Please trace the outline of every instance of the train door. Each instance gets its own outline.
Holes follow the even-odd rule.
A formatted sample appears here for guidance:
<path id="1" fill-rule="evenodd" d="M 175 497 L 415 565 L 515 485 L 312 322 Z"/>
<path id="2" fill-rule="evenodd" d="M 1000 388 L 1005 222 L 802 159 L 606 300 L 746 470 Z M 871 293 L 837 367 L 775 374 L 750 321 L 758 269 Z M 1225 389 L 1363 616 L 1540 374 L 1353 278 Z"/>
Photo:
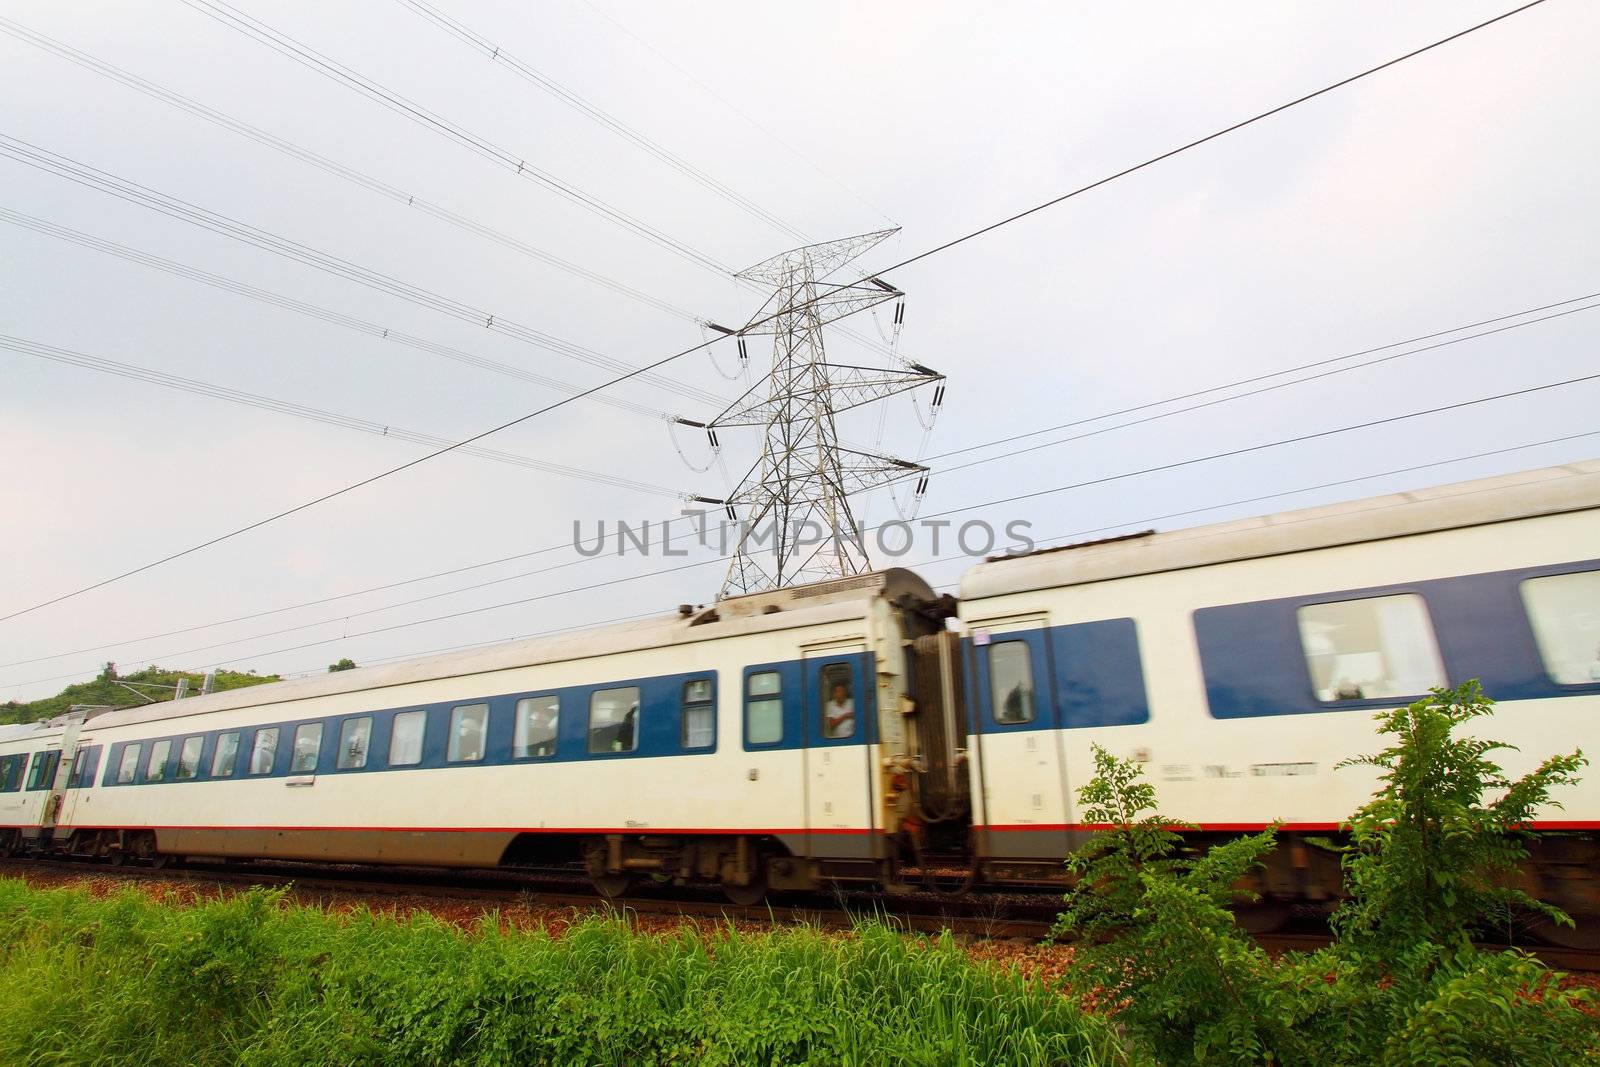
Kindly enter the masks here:
<path id="1" fill-rule="evenodd" d="M 979 810 L 974 820 L 980 854 L 991 857 L 1061 860 L 1067 852 L 1069 808 L 1048 639 L 1047 619 L 1043 616 L 972 622 L 969 643 L 972 689 L 969 707 L 979 755 Z"/>
<path id="2" fill-rule="evenodd" d="M 870 858 L 874 847 L 870 744 L 875 738 L 875 681 L 863 641 L 804 650 L 802 709 L 805 763 L 808 851 L 815 858 Z"/>

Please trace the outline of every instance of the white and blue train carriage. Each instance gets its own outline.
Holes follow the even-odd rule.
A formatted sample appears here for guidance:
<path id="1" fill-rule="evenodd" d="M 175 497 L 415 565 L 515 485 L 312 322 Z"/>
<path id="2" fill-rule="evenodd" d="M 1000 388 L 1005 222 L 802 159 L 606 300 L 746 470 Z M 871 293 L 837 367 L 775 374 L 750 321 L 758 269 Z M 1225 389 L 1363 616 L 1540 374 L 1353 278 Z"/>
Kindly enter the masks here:
<path id="1" fill-rule="evenodd" d="M 1146 764 L 1164 812 L 1217 835 L 1255 830 L 1282 819 L 1285 838 L 1257 887 L 1279 901 L 1329 899 L 1339 892 L 1337 864 L 1301 839 L 1333 830 L 1370 795 L 1376 780 L 1368 768 L 1334 769 L 1338 760 L 1385 747 L 1374 731 L 1373 712 L 1410 702 L 1437 686 L 1478 678 L 1499 707 L 1475 731 L 1513 743 L 1521 751 L 1502 754 L 1509 774 L 1522 774 L 1548 755 L 1580 748 L 1600 765 L 1600 461 L 1565 466 L 1180 531 L 1144 534 L 981 563 L 961 580 L 959 614 L 966 636 L 975 849 L 992 876 L 1053 875 L 1064 852 L 1087 830 L 1072 792 L 1092 773 L 1094 743 Z M 1600 924 L 1600 772 L 1592 772 L 1536 823 L 1539 829 L 1571 832 L 1543 840 L 1527 871 L 1533 893 L 1577 915 L 1589 941 Z"/>
<path id="2" fill-rule="evenodd" d="M 582 863 L 603 891 L 619 894 L 636 875 L 722 884 L 737 898 L 756 898 L 768 887 L 810 887 L 832 879 L 885 879 L 908 800 L 907 642 L 942 626 L 931 590 L 909 571 L 893 571 L 728 600 L 713 607 L 632 623 L 84 716 L 83 712 L 0 740 L 0 848 L 48 848 L 107 858 L 236 857 L 475 867 Z"/>

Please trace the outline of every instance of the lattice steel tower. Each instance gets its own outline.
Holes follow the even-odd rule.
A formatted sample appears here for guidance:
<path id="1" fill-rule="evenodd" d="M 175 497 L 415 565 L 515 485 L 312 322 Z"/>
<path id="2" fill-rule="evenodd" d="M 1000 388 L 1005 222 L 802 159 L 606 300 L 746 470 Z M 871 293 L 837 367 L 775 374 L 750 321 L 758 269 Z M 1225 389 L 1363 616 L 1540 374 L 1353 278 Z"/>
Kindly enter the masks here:
<path id="1" fill-rule="evenodd" d="M 890 481 L 926 473 L 921 464 L 841 446 L 837 424 L 838 414 L 928 384 L 943 383 L 942 375 L 914 363 L 880 367 L 828 362 L 824 349 L 823 325 L 905 295 L 894 286 L 869 275 L 854 283 L 828 281 L 828 276 L 896 232 L 891 229 L 790 250 L 738 273 L 737 278 L 772 288 L 772 296 L 737 334 L 742 351 L 745 337 L 773 335 L 772 371 L 705 426 L 716 448 L 716 430 L 760 426 L 765 433 L 760 459 L 724 502 L 739 525 L 739 538 L 720 595 L 724 597 L 862 573 L 872 567 L 849 497 Z"/>

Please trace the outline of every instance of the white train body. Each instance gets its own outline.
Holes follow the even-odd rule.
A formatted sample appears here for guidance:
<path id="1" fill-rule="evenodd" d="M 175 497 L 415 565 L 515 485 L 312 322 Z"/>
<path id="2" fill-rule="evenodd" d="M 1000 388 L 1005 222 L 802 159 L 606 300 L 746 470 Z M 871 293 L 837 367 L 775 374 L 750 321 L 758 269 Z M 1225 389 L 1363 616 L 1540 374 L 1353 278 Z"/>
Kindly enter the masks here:
<path id="1" fill-rule="evenodd" d="M 1061 856 L 1087 829 L 1073 797 L 1092 769 L 1092 744 L 1144 762 L 1166 812 L 1219 834 L 1284 822 L 1287 836 L 1330 831 L 1371 793 L 1372 773 L 1334 763 L 1381 747 L 1372 716 L 1436 685 L 1478 676 L 1500 709 L 1481 729 L 1520 747 L 1504 759 L 1513 775 L 1559 750 L 1600 754 L 1600 657 L 1600 574 L 1600 463 L 1587 463 L 1195 529 L 1133 537 L 981 563 L 963 577 L 958 607 L 903 570 L 731 600 L 701 612 L 64 720 L 0 733 L 0 844 L 101 855 L 269 857 L 473 867 L 577 861 L 613 890 L 637 872 L 756 891 L 850 878 L 896 883 L 909 868 L 971 863 L 983 879 L 1031 881 L 1059 877 Z M 1593 775 L 1539 820 L 1544 828 L 1579 831 L 1543 892 L 1570 910 L 1600 915 L 1594 831 L 1600 830 L 1600 775 Z M 1328 864 L 1290 847 L 1262 887 L 1284 898 L 1328 895 Z M 275 751 L 256 753 L 258 737 L 276 728 Z"/>

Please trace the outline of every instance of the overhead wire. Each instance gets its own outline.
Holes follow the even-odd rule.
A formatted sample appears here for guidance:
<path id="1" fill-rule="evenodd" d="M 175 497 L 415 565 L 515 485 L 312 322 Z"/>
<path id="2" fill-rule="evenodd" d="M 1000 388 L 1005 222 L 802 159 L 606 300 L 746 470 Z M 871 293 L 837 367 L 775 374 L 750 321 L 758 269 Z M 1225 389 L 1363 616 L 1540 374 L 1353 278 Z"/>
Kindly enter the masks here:
<path id="1" fill-rule="evenodd" d="M 520 59 L 504 48 L 424 0 L 395 0 L 401 5 L 579 113 L 628 141 L 646 153 L 767 225 L 803 243 L 812 243 L 814 238 L 712 176 L 646 135 L 595 105 L 555 79 Z"/>
<path id="2" fill-rule="evenodd" d="M 434 448 L 451 443 L 450 439 L 393 425 L 331 412 L 295 402 L 257 395 L 228 387 L 0 333 L 0 348 L 39 358 L 307 420 Z M 680 491 L 632 479 L 538 459 L 512 452 L 468 445 L 458 450 L 463 454 L 605 486 L 658 496 L 681 497 Z"/>
<path id="3" fill-rule="evenodd" d="M 98 645 L 43 657 L 0 664 L 0 668 L 20 665 L 169 636 L 232 624 L 266 616 L 320 605 L 484 568 L 569 548 L 570 541 L 465 566 L 413 577 L 360 590 L 253 613 L 108 644 Z M 1321 366 L 1421 340 L 1447 336 L 1484 325 L 1503 322 L 1591 298 L 1584 296 L 1544 304 L 1536 307 L 1492 317 L 1449 329 L 1435 331 L 1395 343 L 1371 347 L 1328 359 L 1323 359 L 1278 371 L 1223 385 L 1209 387 L 1075 421 L 1063 426 L 1072 426 L 1210 394 L 1234 386 L 1268 379 L 1297 371 Z M 1000 438 L 966 447 L 949 454 L 956 454 L 1027 437 L 1065 427 L 1055 426 L 1040 431 Z M 662 518 L 654 520 L 663 527 L 690 522 L 693 512 L 678 518 Z M 1283 383 L 1283 387 L 1297 384 L 1304 379 Z M 1123 423 L 1109 429 L 1116 429 L 1135 424 Z M 1463 340 L 1475 339 L 1486 335 L 1480 334 Z M 1255 394 L 1240 394 L 1236 399 Z M 1006 456 L 990 457 L 998 461 Z"/>
<path id="4" fill-rule="evenodd" d="M 1202 455 L 940 511 L 924 517 L 925 521 L 1168 471 L 1357 431 L 1467 408 L 1600 379 L 1599 373 L 1352 424 Z M 344 635 L 348 638 L 368 636 L 502 608 L 522 605 L 576 592 L 583 592 L 729 561 L 733 554 L 725 554 L 690 563 L 621 577 L 411 622 Z M 582 558 L 551 567 L 417 598 L 341 617 L 353 618 L 377 613 L 580 564 Z M 153 657 L 151 662 L 330 624 L 340 620 L 333 618 Z M 1600 435 L 1598 430 L 1535 443 L 1547 444 Z M 331 638 L 326 641 L 294 646 L 259 655 L 275 655 L 345 638 Z M 79 675 L 75 674 L 33 680 L 19 684 L 30 685 Z M 894 520 L 864 529 L 861 534 L 894 524 Z"/>
<path id="5" fill-rule="evenodd" d="M 877 272 L 876 277 L 938 254 L 1125 176 L 1367 77 L 1542 4 L 1547 0 L 1532 0 L 1526 4 L 1315 91 L 1084 186 L 902 260 Z M 568 404 L 575 398 L 566 398 L 442 449 L 428 454 L 185 549 L 111 577 L 2 616 L 0 622 L 7 621 L 138 574 L 297 513 L 403 471 L 460 447 Z M 709 340 L 646 364 L 594 387 L 593 391 L 605 389 L 660 367 L 708 346 Z"/>
<path id="6" fill-rule="evenodd" d="M 1508 446 L 1455 457 L 1318 483 L 1293 489 L 1243 498 L 1085 529 L 1041 539 L 1044 547 L 1053 542 L 1067 542 L 1086 536 L 1234 507 L 1386 477 L 1391 477 L 1458 463 L 1496 457 L 1518 451 L 1600 436 L 1600 429 Z M 230 657 L 200 665 L 197 669 L 206 669 L 244 660 L 257 660 L 317 646 L 350 640 L 553 598 L 727 562 L 730 556 L 722 555 L 695 562 L 539 594 L 533 596 L 414 621 L 299 644 L 285 648 Z M 414 658 L 462 648 L 478 647 L 556 632 L 595 627 L 661 615 L 660 610 L 515 637 L 427 650 L 399 658 Z M 135 661 L 135 664 L 149 664 L 225 646 L 330 624 L 342 620 L 335 618 L 183 651 L 174 651 Z M 86 672 L 79 671 L 18 683 L 3 684 L 26 686 L 80 677 Z M 923 568 L 973 558 L 963 552 L 929 560 L 919 566 Z M 344 617 L 352 618 L 438 598 L 436 595 Z M 985 508 L 1009 500 L 975 505 L 939 514 L 943 515 Z M 498 583 L 490 582 L 467 588 L 474 589 Z M 1077 487 L 1070 486 L 1049 491 L 1056 492 Z M 1130 477 L 1143 471 L 1117 477 Z"/>
<path id="7" fill-rule="evenodd" d="M 494 312 L 418 286 L 160 192 L 0 132 L 0 153 L 18 162 L 240 242 L 531 345 L 606 370 L 625 370 L 627 365 L 610 356 L 525 325 Z M 642 375 L 642 382 L 704 403 L 721 403 L 719 397 L 665 376 Z"/>
<path id="8" fill-rule="evenodd" d="M 577 393 L 581 387 L 567 381 L 528 370 L 360 318 L 158 256 L 32 216 L 0 207 L 0 220 L 9 223 L 189 280 L 378 338 L 498 374 L 504 375 L 567 393 Z M 651 418 L 665 418 L 668 412 L 619 397 L 591 394 L 590 401 Z"/>
<path id="9" fill-rule="evenodd" d="M 0 31 L 187 113 L 403 205 L 414 208 L 464 230 L 514 250 L 543 263 L 661 311 L 689 321 L 698 320 L 692 312 L 608 276 L 581 266 L 492 226 L 433 203 L 383 179 L 353 168 L 236 118 L 0 15 Z"/>
<path id="10" fill-rule="evenodd" d="M 220 0 L 180 0 L 189 7 L 269 47 L 292 60 L 427 128 L 518 176 L 534 182 L 574 204 L 693 263 L 724 272 L 731 269 L 714 258 L 544 170 L 520 155 L 431 111 Z"/>

